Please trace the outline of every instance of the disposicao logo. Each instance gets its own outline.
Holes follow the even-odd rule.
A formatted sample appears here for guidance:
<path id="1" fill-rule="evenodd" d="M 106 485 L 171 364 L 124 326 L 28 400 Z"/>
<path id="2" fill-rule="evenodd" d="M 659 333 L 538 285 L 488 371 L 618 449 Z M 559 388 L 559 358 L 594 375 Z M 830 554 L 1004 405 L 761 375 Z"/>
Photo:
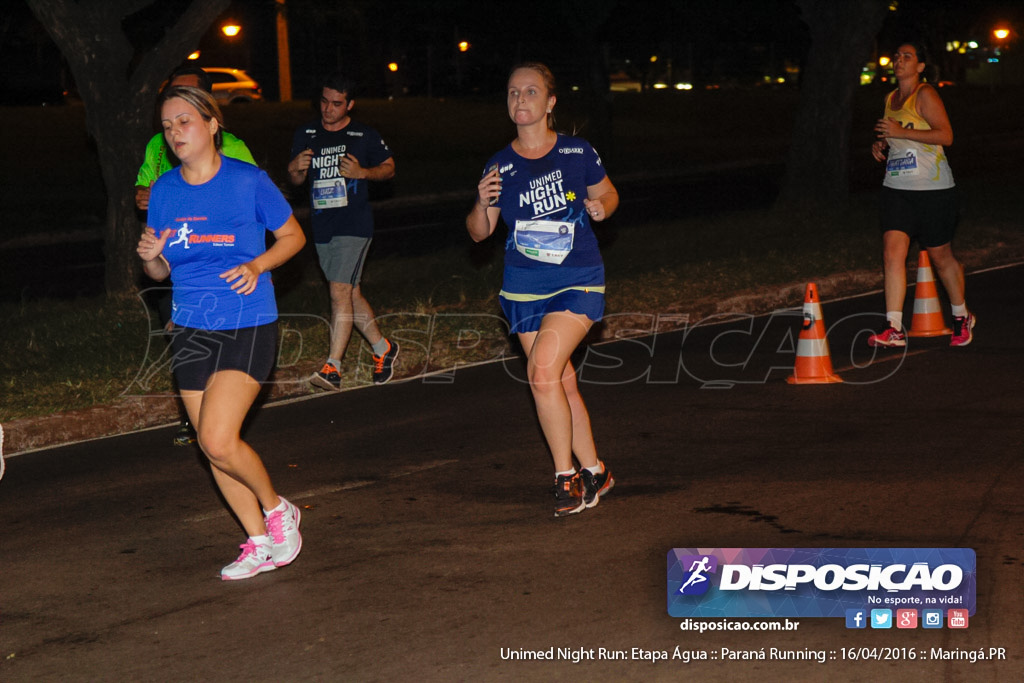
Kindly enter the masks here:
<path id="1" fill-rule="evenodd" d="M 710 586 L 710 581 L 707 575 L 716 573 L 718 560 L 714 555 L 695 555 L 678 558 L 683 566 L 689 567 L 678 592 L 683 595 L 704 595 Z"/>
<path id="2" fill-rule="evenodd" d="M 841 617 L 849 619 L 854 610 L 873 616 L 872 610 L 943 608 L 956 607 L 973 616 L 976 602 L 976 557 L 973 549 L 955 548 L 677 548 L 668 552 L 668 613 L 676 617 Z"/>

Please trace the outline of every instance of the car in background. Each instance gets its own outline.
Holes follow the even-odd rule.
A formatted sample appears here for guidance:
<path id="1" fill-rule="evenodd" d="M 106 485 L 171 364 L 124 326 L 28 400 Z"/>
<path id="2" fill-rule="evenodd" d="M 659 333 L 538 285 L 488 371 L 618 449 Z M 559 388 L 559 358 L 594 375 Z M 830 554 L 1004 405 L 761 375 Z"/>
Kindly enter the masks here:
<path id="1" fill-rule="evenodd" d="M 262 100 L 260 85 L 248 74 L 244 70 L 232 68 L 202 67 L 205 72 L 210 76 L 213 88 L 213 95 L 219 104 L 249 103 Z"/>

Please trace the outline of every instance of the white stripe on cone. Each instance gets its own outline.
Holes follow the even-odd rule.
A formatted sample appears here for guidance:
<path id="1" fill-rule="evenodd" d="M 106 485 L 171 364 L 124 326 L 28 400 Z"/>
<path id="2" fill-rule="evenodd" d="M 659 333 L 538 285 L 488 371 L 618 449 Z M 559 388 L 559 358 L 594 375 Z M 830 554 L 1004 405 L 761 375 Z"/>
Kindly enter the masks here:
<path id="1" fill-rule="evenodd" d="M 827 341 L 826 339 L 798 339 L 797 350 L 797 355 L 804 357 L 827 357 L 830 355 Z"/>
<path id="2" fill-rule="evenodd" d="M 934 297 L 922 298 L 924 299 L 915 298 L 913 308 L 913 314 L 920 314 L 941 313 L 941 305 L 939 299 Z"/>

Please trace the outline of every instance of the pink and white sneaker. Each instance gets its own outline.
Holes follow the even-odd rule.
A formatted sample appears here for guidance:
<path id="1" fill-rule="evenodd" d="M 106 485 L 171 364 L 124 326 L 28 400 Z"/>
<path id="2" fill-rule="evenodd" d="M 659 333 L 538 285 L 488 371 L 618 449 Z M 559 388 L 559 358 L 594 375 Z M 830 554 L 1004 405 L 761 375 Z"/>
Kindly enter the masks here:
<path id="1" fill-rule="evenodd" d="M 300 553 L 302 545 L 302 539 L 299 530 L 301 515 L 299 508 L 280 496 L 281 502 L 284 506 L 284 510 L 276 509 L 268 513 L 265 519 L 268 534 L 271 538 L 273 543 L 271 551 L 274 565 L 280 567 L 290 564 Z"/>
<path id="2" fill-rule="evenodd" d="M 953 319 L 953 332 L 949 346 L 965 346 L 971 343 L 973 339 L 973 328 L 976 323 L 976 318 L 972 313 L 968 312 L 967 316 L 955 316 Z"/>
<path id="3" fill-rule="evenodd" d="M 257 545 L 251 539 L 247 539 L 246 543 L 239 545 L 242 551 L 236 561 L 224 567 L 221 571 L 221 580 L 237 580 L 250 578 L 260 573 L 276 569 L 272 556 L 270 543 Z"/>
<path id="4" fill-rule="evenodd" d="M 891 324 L 887 329 L 880 333 L 871 335 L 868 339 L 868 345 L 874 347 L 905 347 L 907 344 L 905 330 L 896 330 Z"/>

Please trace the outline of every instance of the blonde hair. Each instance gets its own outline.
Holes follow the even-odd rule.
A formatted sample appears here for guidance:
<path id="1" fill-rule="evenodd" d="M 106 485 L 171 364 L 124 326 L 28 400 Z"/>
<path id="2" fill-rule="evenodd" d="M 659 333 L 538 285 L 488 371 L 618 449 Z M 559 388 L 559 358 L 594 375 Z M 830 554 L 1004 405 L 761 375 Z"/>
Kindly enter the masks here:
<path id="1" fill-rule="evenodd" d="M 216 101 L 211 94 L 200 88 L 189 86 L 174 86 L 167 89 L 161 96 L 159 104 L 161 109 L 164 103 L 171 99 L 177 98 L 194 107 L 204 121 L 208 122 L 213 119 L 217 120 L 219 125 L 214 137 L 215 149 L 221 150 L 223 143 L 224 120 L 222 112 Z"/>

